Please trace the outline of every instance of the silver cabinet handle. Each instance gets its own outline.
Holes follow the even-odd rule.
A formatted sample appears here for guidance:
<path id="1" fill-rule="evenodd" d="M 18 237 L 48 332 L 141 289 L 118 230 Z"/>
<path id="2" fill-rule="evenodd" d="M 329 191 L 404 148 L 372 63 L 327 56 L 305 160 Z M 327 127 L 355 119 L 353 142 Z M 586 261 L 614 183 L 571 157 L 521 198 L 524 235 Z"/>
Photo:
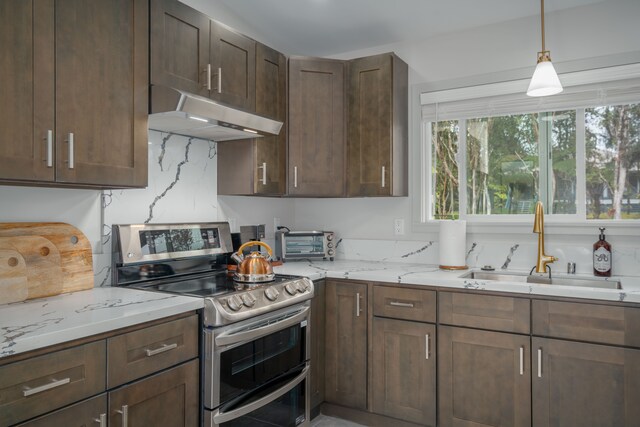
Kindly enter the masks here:
<path id="1" fill-rule="evenodd" d="M 399 307 L 414 308 L 414 304 L 412 303 L 405 303 L 397 301 L 392 301 L 388 303 L 390 304 L 388 305 Z"/>
<path id="2" fill-rule="evenodd" d="M 294 188 L 297 188 L 298 184 L 298 175 L 297 166 L 294 166 Z"/>
<path id="3" fill-rule="evenodd" d="M 122 427 L 128 427 L 128 405 L 123 405 L 121 408 L 121 410 L 116 410 L 116 413 L 118 413 L 122 415 Z"/>
<path id="4" fill-rule="evenodd" d="M 153 350 L 147 349 L 145 350 L 147 358 L 148 357 L 153 356 L 177 348 L 177 343 L 174 343 L 169 345 L 165 344 L 158 348 Z"/>
<path id="5" fill-rule="evenodd" d="M 33 395 L 70 383 L 70 379 L 69 377 L 59 380 L 52 379 L 52 382 L 37 387 L 31 388 L 26 387 L 23 391 L 23 397 L 27 397 Z"/>
<path id="6" fill-rule="evenodd" d="M 524 348 L 522 345 L 519 350 L 519 365 L 520 363 L 519 370 L 519 374 L 522 375 L 524 374 Z"/>
<path id="7" fill-rule="evenodd" d="M 99 415 L 99 418 L 93 419 L 94 422 L 98 423 L 100 427 L 107 427 L 107 414 L 105 413 Z"/>
<path id="8" fill-rule="evenodd" d="M 46 143 L 47 144 L 46 151 L 47 152 L 46 157 L 46 164 L 49 168 L 53 167 L 53 131 L 51 130 L 47 130 Z"/>
<path id="9" fill-rule="evenodd" d="M 211 71 L 211 64 L 207 64 L 207 66 L 205 70 L 206 74 L 206 81 L 202 86 L 208 90 L 209 92 L 211 89 L 211 76 L 212 78 Z"/>
<path id="10" fill-rule="evenodd" d="M 264 186 L 267 182 L 267 166 L 266 162 L 263 162 L 261 166 L 258 166 L 258 169 L 262 169 L 262 177 L 260 180 Z"/>
<path id="11" fill-rule="evenodd" d="M 356 296 L 356 316 L 359 317 L 360 317 L 361 308 L 360 307 L 360 293 L 357 293 Z"/>
<path id="12" fill-rule="evenodd" d="M 428 360 L 430 356 L 430 342 L 429 344 L 430 339 L 430 335 L 426 333 L 425 338 L 425 356 L 426 360 Z"/>
<path id="13" fill-rule="evenodd" d="M 538 351 L 538 377 L 541 378 L 542 378 L 542 348 L 539 348 Z"/>
<path id="14" fill-rule="evenodd" d="M 66 141 L 68 144 L 68 168 L 70 169 L 74 169 L 74 135 L 71 131 L 68 135 L 68 139 Z"/>
<path id="15" fill-rule="evenodd" d="M 381 177 L 381 187 L 384 188 L 385 188 L 385 166 L 382 166 Z"/>
<path id="16" fill-rule="evenodd" d="M 218 67 L 217 80 L 218 80 L 217 85 L 217 91 L 220 95 L 222 92 L 222 86 L 221 88 L 222 82 L 222 71 L 221 67 Z"/>

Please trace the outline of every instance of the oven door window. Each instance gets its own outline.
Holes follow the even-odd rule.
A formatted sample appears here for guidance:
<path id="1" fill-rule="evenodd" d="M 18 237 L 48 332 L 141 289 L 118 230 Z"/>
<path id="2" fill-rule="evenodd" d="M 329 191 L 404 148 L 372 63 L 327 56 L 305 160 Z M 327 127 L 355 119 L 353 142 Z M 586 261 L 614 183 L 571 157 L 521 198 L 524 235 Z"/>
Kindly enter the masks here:
<path id="1" fill-rule="evenodd" d="M 306 345 L 306 327 L 297 324 L 224 351 L 220 355 L 220 404 L 225 403 L 230 399 L 257 388 L 275 378 L 296 368 L 305 363 L 307 358 L 305 353 Z"/>
<path id="2" fill-rule="evenodd" d="M 286 384 L 301 371 L 297 371 L 284 376 L 260 389 L 255 391 L 244 397 L 222 408 L 224 413 L 232 411 L 236 411 L 240 413 L 238 417 L 226 422 L 213 425 L 227 427 L 244 427 L 248 426 L 255 427 L 295 427 L 303 423 L 306 419 L 305 389 L 306 385 L 306 379 L 300 382 L 270 402 L 246 413 L 243 408 L 261 399 L 269 399 L 271 393 L 279 393 L 280 387 L 287 388 Z"/>

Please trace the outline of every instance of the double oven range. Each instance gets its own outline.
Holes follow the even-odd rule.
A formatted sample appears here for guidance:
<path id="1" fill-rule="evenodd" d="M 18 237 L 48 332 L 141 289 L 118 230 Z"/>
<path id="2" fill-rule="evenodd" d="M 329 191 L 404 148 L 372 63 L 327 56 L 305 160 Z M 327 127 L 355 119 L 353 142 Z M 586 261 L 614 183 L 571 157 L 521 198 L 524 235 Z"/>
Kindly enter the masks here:
<path id="1" fill-rule="evenodd" d="M 314 296 L 313 283 L 308 279 L 295 276 L 277 275 L 273 281 L 256 284 L 235 281 L 227 272 L 226 261 L 232 251 L 231 238 L 228 222 L 209 223 L 116 225 L 113 228 L 113 255 L 112 272 L 114 285 L 204 298 L 204 307 L 202 319 L 202 401 L 204 426 L 309 426 L 309 407 L 310 299 Z"/>

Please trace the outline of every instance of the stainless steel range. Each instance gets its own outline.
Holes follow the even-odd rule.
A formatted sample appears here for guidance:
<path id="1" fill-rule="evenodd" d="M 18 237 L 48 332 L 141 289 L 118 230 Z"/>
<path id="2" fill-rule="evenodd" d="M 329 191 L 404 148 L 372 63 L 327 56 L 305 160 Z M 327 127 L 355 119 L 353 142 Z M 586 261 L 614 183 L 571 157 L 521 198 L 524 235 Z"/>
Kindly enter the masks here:
<path id="1" fill-rule="evenodd" d="M 292 427 L 309 424 L 309 320 L 310 300 L 314 293 L 312 281 L 306 278 L 276 274 L 272 282 L 246 283 L 237 281 L 228 273 L 226 263 L 232 250 L 230 229 L 227 222 L 210 223 L 113 225 L 113 285 L 204 298 L 202 371 L 204 372 L 203 397 L 204 424 L 208 426 L 275 425 Z"/>

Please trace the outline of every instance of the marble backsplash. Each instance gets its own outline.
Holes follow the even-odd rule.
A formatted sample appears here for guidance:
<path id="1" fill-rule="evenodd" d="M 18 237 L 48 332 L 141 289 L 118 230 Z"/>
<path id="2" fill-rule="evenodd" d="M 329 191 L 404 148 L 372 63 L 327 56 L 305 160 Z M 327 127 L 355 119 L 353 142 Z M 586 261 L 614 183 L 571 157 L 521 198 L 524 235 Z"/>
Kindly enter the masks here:
<path id="1" fill-rule="evenodd" d="M 95 287 L 111 285 L 111 224 L 218 221 L 216 142 L 151 131 L 149 131 L 149 176 L 148 187 L 144 189 L 106 190 L 102 192 L 102 238 L 97 250 L 93 248 Z"/>
<path id="2" fill-rule="evenodd" d="M 338 240 L 336 259 L 347 260 L 386 261 L 384 262 L 439 264 L 439 249 L 437 241 L 376 240 L 343 238 Z M 537 242 L 530 240 L 518 240 L 516 236 L 510 241 L 490 241 L 479 239 L 473 240 L 469 235 L 467 239 L 466 256 L 467 267 L 478 268 L 489 265 L 497 270 L 528 271 L 535 265 L 537 253 Z M 592 274 L 592 247 L 573 244 L 547 244 L 545 248 L 546 253 L 556 256 L 559 260 L 551 264 L 552 271 L 566 274 L 568 262 L 576 262 L 576 273 L 585 274 Z M 640 276 L 640 247 L 629 245 L 613 245 L 613 274 L 620 276 Z"/>

